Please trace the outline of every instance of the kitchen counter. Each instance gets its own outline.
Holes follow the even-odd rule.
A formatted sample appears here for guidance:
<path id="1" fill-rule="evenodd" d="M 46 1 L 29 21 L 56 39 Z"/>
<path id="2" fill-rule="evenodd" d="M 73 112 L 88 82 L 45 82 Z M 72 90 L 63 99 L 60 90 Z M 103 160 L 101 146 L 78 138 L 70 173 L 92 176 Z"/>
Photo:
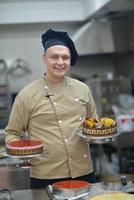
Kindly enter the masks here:
<path id="1" fill-rule="evenodd" d="M 12 166 L 2 166 L 4 167 L 0 167 L 0 188 L 5 188 L 9 189 L 14 190 L 29 189 L 30 187 L 30 172 L 29 168 L 23 168 Z"/>
<path id="2" fill-rule="evenodd" d="M 46 200 L 63 199 L 61 198 L 50 197 L 47 191 L 48 190 L 42 189 L 38 189 L 30 190 L 32 189 L 28 189 L 26 190 L 15 190 L 11 192 L 12 191 L 1 191 L 0 189 L 0 200 L 5 200 L 3 199 L 10 200 Z M 77 200 L 86 200 L 90 198 L 95 195 L 99 195 L 108 193 L 108 191 L 104 191 L 106 192 L 100 193 L 98 191 L 98 194 L 95 192 L 96 194 L 92 195 L 94 194 L 91 195 L 89 191 L 89 196 L 77 197 Z M 96 191 L 100 189 L 98 187 L 98 189 Z"/>
<path id="3" fill-rule="evenodd" d="M 50 199 L 46 191 L 44 190 L 46 189 L 34 190 L 29 189 L 25 190 L 18 190 L 12 191 L 12 200 L 50 200 Z M 3 199 L 11 200 L 11 196 L 10 196 L 8 191 L 0 191 L 0 200 Z"/>

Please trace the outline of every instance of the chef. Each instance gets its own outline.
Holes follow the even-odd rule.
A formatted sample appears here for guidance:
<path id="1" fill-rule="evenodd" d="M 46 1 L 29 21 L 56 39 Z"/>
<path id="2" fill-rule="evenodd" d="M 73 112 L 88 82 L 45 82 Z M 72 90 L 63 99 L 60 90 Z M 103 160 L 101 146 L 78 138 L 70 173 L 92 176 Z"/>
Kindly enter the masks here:
<path id="1" fill-rule="evenodd" d="M 12 108 L 8 124 L 5 130 L 6 136 L 6 142 L 18 139 L 27 133 L 30 139 L 37 139 L 43 142 L 44 146 L 44 152 L 48 152 L 48 154 L 43 154 L 37 157 L 30 158 L 32 166 L 30 170 L 31 188 L 42 188 L 57 181 L 77 179 L 78 180 L 84 180 L 90 182 L 96 182 L 89 146 L 77 133 L 82 129 L 82 125 L 86 117 L 93 118 L 97 118 L 96 107 L 89 87 L 80 81 L 72 78 L 67 75 L 71 66 L 75 65 L 78 57 L 78 54 L 74 44 L 67 32 L 58 31 L 50 29 L 42 34 L 43 53 L 44 69 L 44 75 L 26 86 L 18 93 Z"/>

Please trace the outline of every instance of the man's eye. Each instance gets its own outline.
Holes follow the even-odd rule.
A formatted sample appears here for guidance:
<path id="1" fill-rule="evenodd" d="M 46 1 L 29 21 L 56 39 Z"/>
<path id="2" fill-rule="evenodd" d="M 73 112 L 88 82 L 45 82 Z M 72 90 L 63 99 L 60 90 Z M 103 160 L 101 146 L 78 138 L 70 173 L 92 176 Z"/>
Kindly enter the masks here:
<path id="1" fill-rule="evenodd" d="M 58 59 L 58 57 L 57 56 L 53 56 L 50 58 L 54 59 Z"/>
<path id="2" fill-rule="evenodd" d="M 67 60 L 71 58 L 68 56 L 64 56 L 63 59 L 66 60 Z"/>

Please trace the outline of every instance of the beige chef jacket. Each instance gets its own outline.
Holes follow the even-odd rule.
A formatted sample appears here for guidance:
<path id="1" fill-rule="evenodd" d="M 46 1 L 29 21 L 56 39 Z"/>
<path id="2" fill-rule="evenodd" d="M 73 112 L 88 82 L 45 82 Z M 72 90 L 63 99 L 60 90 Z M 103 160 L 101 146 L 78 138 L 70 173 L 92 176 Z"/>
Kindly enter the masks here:
<path id="1" fill-rule="evenodd" d="M 96 107 L 92 96 L 89 87 L 83 83 L 77 80 L 67 77 L 65 77 L 63 81 L 57 84 L 54 84 L 50 82 L 43 77 L 33 82 L 20 91 L 16 98 L 10 115 L 9 122 L 5 130 L 6 134 L 6 142 L 17 139 L 22 136 L 27 132 L 31 139 L 37 139 L 43 141 L 44 145 L 44 152 L 47 152 L 49 154 L 42 154 L 41 156 L 32 158 L 31 161 L 32 165 L 31 170 L 31 177 L 42 179 L 50 179 L 72 177 L 76 177 L 80 176 L 85 175 L 93 171 L 92 159 L 90 154 L 89 145 L 76 133 L 82 128 L 82 124 L 86 117 L 90 117 L 97 118 Z"/>

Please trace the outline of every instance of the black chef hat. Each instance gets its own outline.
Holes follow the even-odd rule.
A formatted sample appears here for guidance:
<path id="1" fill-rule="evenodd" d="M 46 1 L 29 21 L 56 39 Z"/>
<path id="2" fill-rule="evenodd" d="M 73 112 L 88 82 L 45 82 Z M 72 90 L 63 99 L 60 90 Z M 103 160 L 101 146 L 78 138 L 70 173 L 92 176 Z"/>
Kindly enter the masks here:
<path id="1" fill-rule="evenodd" d="M 75 65 L 75 64 L 77 60 L 78 54 L 73 41 L 72 40 L 69 36 L 67 32 L 53 31 L 55 30 L 50 29 L 46 31 L 42 36 L 42 43 L 45 50 L 52 46 L 57 45 L 61 45 L 65 46 L 69 48 L 71 52 L 71 65 Z"/>

